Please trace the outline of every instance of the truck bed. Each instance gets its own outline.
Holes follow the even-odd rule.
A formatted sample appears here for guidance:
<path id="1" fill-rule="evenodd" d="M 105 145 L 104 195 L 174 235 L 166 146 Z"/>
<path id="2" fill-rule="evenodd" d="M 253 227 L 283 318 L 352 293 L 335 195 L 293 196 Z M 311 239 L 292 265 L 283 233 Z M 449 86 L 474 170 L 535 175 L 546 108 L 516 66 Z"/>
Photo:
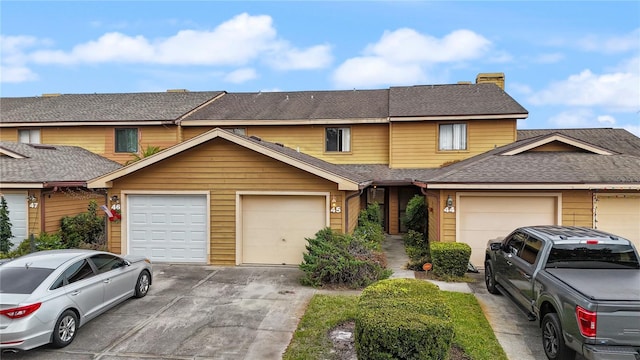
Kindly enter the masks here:
<path id="1" fill-rule="evenodd" d="M 593 300 L 612 301 L 630 301 L 640 302 L 640 270 L 636 269 L 582 269 L 560 268 L 545 268 L 546 272 Z"/>

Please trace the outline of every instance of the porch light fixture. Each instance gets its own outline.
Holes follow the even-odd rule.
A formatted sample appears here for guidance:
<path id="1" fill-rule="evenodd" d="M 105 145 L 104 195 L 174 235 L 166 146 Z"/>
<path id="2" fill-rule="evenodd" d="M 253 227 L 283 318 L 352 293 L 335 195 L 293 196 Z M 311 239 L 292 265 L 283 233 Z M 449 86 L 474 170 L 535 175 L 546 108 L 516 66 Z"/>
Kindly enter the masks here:
<path id="1" fill-rule="evenodd" d="M 452 195 L 448 195 L 446 202 L 446 207 L 444 208 L 444 212 L 447 213 L 455 213 L 455 208 L 453 205 L 453 200 L 451 196 Z"/>
<path id="2" fill-rule="evenodd" d="M 110 201 L 113 202 L 118 202 L 119 200 L 118 196 L 116 195 L 114 195 L 110 197 Z"/>
<path id="3" fill-rule="evenodd" d="M 37 197 L 33 194 L 29 194 L 27 198 L 27 199 L 29 203 L 33 203 L 37 201 Z"/>

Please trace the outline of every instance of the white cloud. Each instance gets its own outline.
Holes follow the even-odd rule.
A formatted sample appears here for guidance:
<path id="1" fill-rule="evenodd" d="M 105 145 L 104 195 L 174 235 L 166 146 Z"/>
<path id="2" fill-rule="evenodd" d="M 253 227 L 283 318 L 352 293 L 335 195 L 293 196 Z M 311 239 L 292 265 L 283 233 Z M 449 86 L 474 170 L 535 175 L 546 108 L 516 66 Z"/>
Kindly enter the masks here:
<path id="1" fill-rule="evenodd" d="M 282 70 L 301 70 L 327 68 L 333 60 L 333 58 L 330 45 L 318 45 L 305 49 L 301 49 L 291 48 L 275 54 L 272 58 L 268 60 L 272 67 Z"/>
<path id="2" fill-rule="evenodd" d="M 601 115 L 596 117 L 597 121 L 601 124 L 606 125 L 615 125 L 616 121 L 614 117 L 610 115 Z"/>
<path id="3" fill-rule="evenodd" d="M 37 80 L 38 76 L 29 69 L 25 67 L 21 66 L 8 66 L 0 65 L 0 83 L 20 83 L 24 82 Z"/>
<path id="4" fill-rule="evenodd" d="M 427 80 L 426 68 L 435 64 L 450 63 L 457 63 L 480 58 L 486 55 L 490 49 L 492 43 L 482 36 L 468 30 L 456 30 L 440 39 L 429 35 L 422 34 L 412 29 L 404 28 L 393 31 L 385 31 L 377 43 L 369 44 L 364 50 L 362 56 L 347 59 L 334 71 L 333 80 L 338 87 L 363 87 L 390 84 L 396 85 L 405 84 L 414 84 Z"/>
<path id="5" fill-rule="evenodd" d="M 637 136 L 640 137 L 640 125 L 624 125 L 623 128 Z"/>
<path id="6" fill-rule="evenodd" d="M 25 65 L 26 58 L 24 54 L 25 50 L 34 46 L 46 45 L 47 41 L 43 41 L 31 36 L 8 36 L 0 35 L 0 55 L 2 53 L 0 67 L 0 82 L 5 83 L 18 83 L 37 80 L 38 76 Z"/>
<path id="7" fill-rule="evenodd" d="M 361 57 L 350 59 L 343 63 L 333 74 L 333 80 L 339 87 L 346 88 L 362 88 L 378 86 L 383 84 L 406 85 L 426 82 L 426 76 L 418 64 L 407 64 L 401 65 L 388 62 L 385 59 L 376 57 Z"/>
<path id="8" fill-rule="evenodd" d="M 578 40 L 577 45 L 584 51 L 608 53 L 618 53 L 632 51 L 640 48 L 640 27 L 627 34 L 605 38 L 601 36 L 590 35 Z"/>
<path id="9" fill-rule="evenodd" d="M 106 33 L 95 40 L 76 45 L 70 51 L 42 49 L 29 54 L 30 61 L 40 64 L 75 64 L 112 63 L 110 62 L 173 65 L 234 66 L 242 66 L 254 61 L 261 61 L 283 70 L 311 69 L 327 67 L 332 60 L 330 45 L 318 45 L 303 49 L 297 49 L 284 40 L 279 39 L 271 17 L 266 15 L 254 16 L 244 13 L 234 17 L 211 30 L 182 30 L 167 38 L 149 39 L 141 35 L 133 36 L 117 32 Z"/>
<path id="10" fill-rule="evenodd" d="M 254 68 L 244 68 L 243 69 L 239 69 L 232 72 L 226 75 L 224 79 L 227 82 L 238 84 L 257 78 L 257 74 Z"/>
<path id="11" fill-rule="evenodd" d="M 593 112 L 589 109 L 572 109 L 565 111 L 561 112 L 549 118 L 547 121 L 555 127 L 562 128 L 568 128 L 591 127 L 596 121 Z"/>
<path id="12" fill-rule="evenodd" d="M 623 112 L 638 111 L 640 106 L 640 69 L 633 69 L 630 65 L 636 61 L 629 61 L 624 67 L 615 72 L 600 74 L 596 74 L 587 69 L 578 74 L 569 76 L 566 80 L 553 83 L 546 88 L 531 95 L 528 100 L 535 105 L 550 105 L 587 106 L 600 106 L 610 110 Z"/>

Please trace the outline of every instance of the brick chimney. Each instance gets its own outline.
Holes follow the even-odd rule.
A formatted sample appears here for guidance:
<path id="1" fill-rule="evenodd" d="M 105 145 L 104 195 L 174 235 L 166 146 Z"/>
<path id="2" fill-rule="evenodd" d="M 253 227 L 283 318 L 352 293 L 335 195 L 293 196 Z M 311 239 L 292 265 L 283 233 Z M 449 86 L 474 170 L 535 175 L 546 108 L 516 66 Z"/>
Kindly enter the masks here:
<path id="1" fill-rule="evenodd" d="M 504 73 L 479 73 L 476 78 L 476 84 L 485 83 L 493 83 L 497 85 L 502 89 L 504 90 L 505 81 L 505 77 Z"/>

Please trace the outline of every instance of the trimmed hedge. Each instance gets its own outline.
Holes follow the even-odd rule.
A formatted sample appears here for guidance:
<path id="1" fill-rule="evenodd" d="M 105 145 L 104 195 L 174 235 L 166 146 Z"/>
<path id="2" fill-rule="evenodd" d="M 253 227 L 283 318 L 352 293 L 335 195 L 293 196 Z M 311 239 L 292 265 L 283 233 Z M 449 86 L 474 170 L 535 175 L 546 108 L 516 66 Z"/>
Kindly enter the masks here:
<path id="1" fill-rule="evenodd" d="M 449 276 L 455 276 L 460 277 L 464 276 L 468 268 L 468 264 L 471 253 L 471 249 L 469 245 L 465 243 L 451 242 L 433 242 L 430 244 L 433 267 L 433 271 L 435 275 L 444 277 Z"/>
<path id="2" fill-rule="evenodd" d="M 354 333 L 358 358 L 375 360 L 382 359 L 447 359 L 454 334 L 454 330 L 450 315 L 450 310 L 442 298 L 438 287 L 428 282 L 415 279 L 390 279 L 380 281 L 364 289 L 359 301 Z"/>

